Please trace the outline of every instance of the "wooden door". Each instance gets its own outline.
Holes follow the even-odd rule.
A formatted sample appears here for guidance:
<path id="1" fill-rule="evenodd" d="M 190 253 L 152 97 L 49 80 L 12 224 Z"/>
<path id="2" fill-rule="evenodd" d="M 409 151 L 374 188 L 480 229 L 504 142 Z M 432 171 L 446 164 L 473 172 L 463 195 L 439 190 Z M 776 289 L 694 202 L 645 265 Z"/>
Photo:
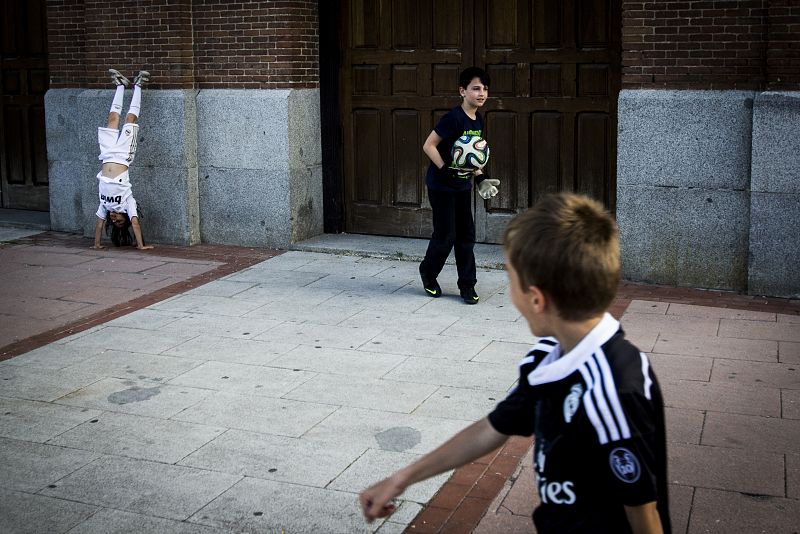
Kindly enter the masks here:
<path id="1" fill-rule="evenodd" d="M 487 69 L 492 79 L 489 102 L 483 111 L 491 151 L 489 174 L 502 180 L 500 196 L 486 202 L 475 195 L 477 240 L 498 243 L 508 219 L 537 200 L 543 193 L 562 190 L 579 191 L 601 199 L 613 210 L 615 186 L 616 101 L 620 80 L 619 9 L 612 0 L 344 0 L 342 11 L 341 49 L 343 53 L 340 85 L 342 124 L 345 232 L 430 237 L 431 225 L 424 178 L 429 161 L 420 148 L 436 122 L 448 110 L 459 103 L 457 81 L 460 70 L 473 64 Z"/>
<path id="2" fill-rule="evenodd" d="M 0 8 L 2 16 L 2 36 L 0 46 L 0 184 L 2 190 L 2 207 L 45 211 L 49 210 L 48 175 L 46 145 L 44 105 L 44 95 L 48 87 L 46 16 L 44 0 L 4 0 Z"/>

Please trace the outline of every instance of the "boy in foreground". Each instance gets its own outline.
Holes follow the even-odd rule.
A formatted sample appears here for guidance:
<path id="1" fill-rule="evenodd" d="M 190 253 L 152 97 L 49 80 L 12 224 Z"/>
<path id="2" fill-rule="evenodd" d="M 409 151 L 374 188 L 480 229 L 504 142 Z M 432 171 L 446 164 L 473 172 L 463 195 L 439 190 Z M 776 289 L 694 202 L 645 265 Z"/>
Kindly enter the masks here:
<path id="1" fill-rule="evenodd" d="M 665 431 L 662 394 L 646 356 L 626 340 L 618 322 L 606 311 L 615 296 L 620 270 L 618 231 L 613 218 L 595 201 L 578 195 L 562 194 L 547 197 L 513 220 L 503 234 L 511 300 L 526 320 L 533 335 L 541 338 L 521 362 L 518 386 L 486 417 L 463 430 L 437 449 L 360 493 L 362 510 L 368 522 L 395 512 L 392 500 L 412 484 L 476 460 L 501 446 L 510 435 L 534 436 L 534 464 L 541 504 L 532 516 L 538 533 L 670 533 L 667 493 Z"/>

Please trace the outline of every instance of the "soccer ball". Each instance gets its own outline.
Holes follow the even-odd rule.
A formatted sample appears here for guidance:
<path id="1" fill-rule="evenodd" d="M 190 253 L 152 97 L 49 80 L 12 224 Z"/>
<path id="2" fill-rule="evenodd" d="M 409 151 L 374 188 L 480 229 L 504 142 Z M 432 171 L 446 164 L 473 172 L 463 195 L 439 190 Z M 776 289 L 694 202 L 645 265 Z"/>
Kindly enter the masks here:
<path id="1" fill-rule="evenodd" d="M 474 135 L 463 135 L 456 140 L 451 151 L 453 166 L 459 168 L 463 168 L 482 169 L 488 161 L 490 150 L 487 142 L 484 138 Z"/>

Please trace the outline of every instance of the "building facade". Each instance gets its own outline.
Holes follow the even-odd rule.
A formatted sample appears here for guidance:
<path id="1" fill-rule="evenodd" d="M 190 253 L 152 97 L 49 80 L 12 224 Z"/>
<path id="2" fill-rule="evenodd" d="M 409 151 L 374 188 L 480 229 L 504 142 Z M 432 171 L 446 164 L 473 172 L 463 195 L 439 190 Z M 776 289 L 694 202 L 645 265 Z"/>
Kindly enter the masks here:
<path id="1" fill-rule="evenodd" d="M 39 46 L 32 44 L 29 62 L 8 59 L 24 45 L 4 46 L 1 67 L 29 80 L 32 111 L 38 89 L 43 112 L 22 113 L 28 126 L 7 109 L 24 104 L 21 88 L 10 101 L 4 91 L 4 162 L 18 152 L 27 165 L 4 165 L 4 183 L 49 183 L 49 209 L 54 230 L 91 232 L 96 201 L 96 127 L 104 123 L 112 95 L 105 71 L 112 66 L 128 74 L 147 68 L 154 76 L 144 95 L 139 147 L 131 175 L 147 234 L 155 242 L 189 244 L 204 242 L 281 248 L 326 231 L 427 237 L 430 217 L 423 177 L 427 163 L 420 146 L 440 115 L 458 103 L 456 81 L 459 69 L 474 64 L 485 68 L 493 78 L 485 116 L 492 153 L 488 172 L 502 180 L 501 194 L 490 201 L 474 200 L 478 240 L 497 243 L 508 220 L 548 191 L 571 190 L 593 195 L 615 211 L 621 230 L 625 279 L 780 296 L 800 295 L 800 276 L 792 266 L 800 250 L 800 142 L 794 132 L 800 122 L 800 5 L 790 0 L 732 0 L 641 2 L 605 0 L 439 0 L 246 1 L 233 3 L 216 0 L 47 0 L 38 13 L 33 2 L 13 1 L 26 7 L 5 17 L 45 20 Z M 39 119 L 47 151 L 12 147 L 16 128 L 32 139 Z M 33 169 L 21 179 L 8 168 Z"/>

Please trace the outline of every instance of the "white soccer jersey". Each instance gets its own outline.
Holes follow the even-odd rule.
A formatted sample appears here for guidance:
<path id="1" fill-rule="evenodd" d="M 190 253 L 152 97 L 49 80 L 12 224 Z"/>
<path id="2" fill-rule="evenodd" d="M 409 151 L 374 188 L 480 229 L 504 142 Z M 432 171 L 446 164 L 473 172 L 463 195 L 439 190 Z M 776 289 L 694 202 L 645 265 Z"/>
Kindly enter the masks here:
<path id="1" fill-rule="evenodd" d="M 656 501 L 665 533 L 670 531 L 667 495 L 665 426 L 661 393 L 647 357 L 626 340 L 618 322 L 606 313 L 600 323 L 570 352 L 562 355 L 557 341 L 551 338 L 542 338 L 520 363 L 520 379 L 516 388 L 488 417 L 496 431 L 509 435 L 534 435 L 534 465 L 541 504 L 533 514 L 538 533 L 626 533 L 631 531 L 623 508 Z"/>
<path id="2" fill-rule="evenodd" d="M 128 172 L 126 171 L 113 178 L 105 177 L 101 172 L 97 174 L 100 204 L 96 213 L 97 217 L 104 220 L 109 212 L 126 213 L 130 219 L 138 216 L 136 201 L 132 195 L 132 191 Z"/>

